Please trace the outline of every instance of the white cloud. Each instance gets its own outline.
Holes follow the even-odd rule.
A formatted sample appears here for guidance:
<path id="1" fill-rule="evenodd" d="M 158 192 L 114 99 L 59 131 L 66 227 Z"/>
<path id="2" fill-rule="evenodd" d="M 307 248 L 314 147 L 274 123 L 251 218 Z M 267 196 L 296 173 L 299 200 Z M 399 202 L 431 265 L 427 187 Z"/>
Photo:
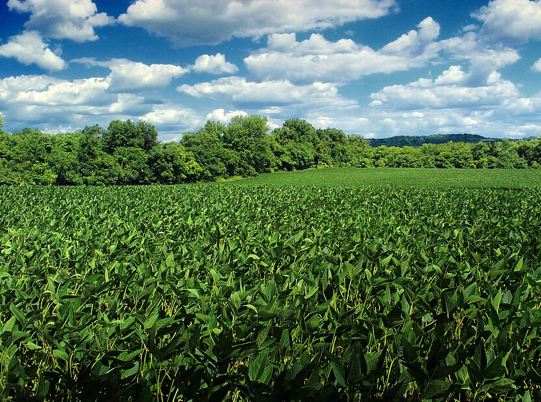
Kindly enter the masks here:
<path id="1" fill-rule="evenodd" d="M 522 97 L 517 99 L 509 99 L 505 104 L 505 109 L 510 115 L 517 116 L 525 117 L 531 122 L 534 120 L 541 120 L 539 115 L 541 112 L 541 92 L 531 97 L 527 98 Z"/>
<path id="2" fill-rule="evenodd" d="M 484 37 L 498 41 L 504 41 L 512 43 L 524 43 L 531 39 L 541 39 L 541 2 L 537 0 L 532 1 L 528 0 L 492 0 L 488 5 L 483 7 L 471 16 L 483 22 L 481 33 Z"/>
<path id="3" fill-rule="evenodd" d="M 468 74 L 463 71 L 461 66 L 454 65 L 447 70 L 443 72 L 440 76 L 435 79 L 434 84 L 439 85 L 460 85 L 465 84 L 468 78 Z"/>
<path id="4" fill-rule="evenodd" d="M 404 85 L 387 86 L 380 91 L 371 95 L 372 100 L 377 101 L 372 106 L 404 110 L 428 108 L 434 109 L 453 108 L 479 108 L 504 104 L 507 99 L 518 99 L 519 91 L 512 82 L 502 79 L 499 73 L 491 72 L 482 85 L 469 86 L 470 75 L 463 72 L 460 66 L 452 66 L 434 80 L 428 79 L 423 79 Z"/>
<path id="5" fill-rule="evenodd" d="M 475 69 L 486 73 L 505 66 L 513 64 L 521 58 L 516 50 L 499 44 L 490 45 L 479 39 L 479 34 L 475 32 L 466 32 L 463 36 L 450 38 L 442 41 L 438 43 L 439 50 L 446 52 L 455 60 L 465 60 L 471 63 Z"/>
<path id="6" fill-rule="evenodd" d="M 26 29 L 38 31 L 45 37 L 57 39 L 68 39 L 80 42 L 93 41 L 99 38 L 94 32 L 94 28 L 112 24 L 115 20 L 104 13 L 97 13 L 97 6 L 90 0 L 8 0 L 8 6 L 10 10 L 16 11 L 22 13 L 31 13 L 30 19 L 25 25 Z"/>
<path id="7" fill-rule="evenodd" d="M 516 136 L 515 137 L 535 135 L 541 124 L 541 92 L 529 98 L 522 97 L 517 87 L 511 82 L 502 78 L 496 71 L 484 76 L 484 82 L 480 82 L 478 71 L 465 72 L 461 66 L 454 65 L 434 79 L 420 79 L 409 84 L 388 86 L 371 95 L 372 103 L 365 113 L 368 123 L 353 132 L 361 134 L 374 133 L 379 137 L 392 135 L 450 133 L 469 132 L 494 137 Z M 343 127 L 347 127 L 347 120 Z"/>
<path id="8" fill-rule="evenodd" d="M 169 85 L 172 79 L 179 77 L 185 74 L 187 70 L 181 67 L 173 65 L 157 64 L 146 65 L 138 62 L 134 62 L 124 59 L 113 59 L 111 66 L 111 90 L 118 91 L 128 91 L 151 90 L 163 88 Z"/>
<path id="9" fill-rule="evenodd" d="M 298 104 L 311 104 L 311 105 L 328 103 L 329 105 L 337 103 L 345 107 L 356 103 L 341 97 L 338 93 L 338 87 L 334 84 L 317 82 L 309 85 L 294 85 L 290 81 L 284 80 L 257 82 L 249 82 L 243 77 L 234 76 L 192 85 L 183 85 L 177 88 L 178 91 L 199 98 L 205 97 L 231 101 L 235 104 L 258 104 L 264 107 Z"/>
<path id="10" fill-rule="evenodd" d="M 412 30 L 402 36 L 395 41 L 387 45 L 381 49 L 381 53 L 388 54 L 396 54 L 413 56 L 422 54 L 428 45 L 438 38 L 440 31 L 440 25 L 429 16 L 418 25 L 419 31 Z"/>
<path id="11" fill-rule="evenodd" d="M 225 60 L 225 55 L 218 53 L 214 56 L 205 54 L 198 57 L 192 69 L 197 73 L 222 74 L 233 74 L 238 72 L 238 68 L 234 64 L 230 63 Z"/>
<path id="12" fill-rule="evenodd" d="M 23 76 L 0 79 L 0 110 L 10 125 L 21 127 L 37 124 L 44 132 L 58 133 L 80 129 L 87 125 L 99 124 L 106 128 L 111 120 L 136 120 L 143 118 L 156 126 L 161 140 L 171 140 L 185 131 L 195 131 L 205 123 L 204 116 L 194 110 L 170 103 L 158 104 L 151 104 L 142 96 L 130 93 L 113 93 L 109 91 L 110 82 L 108 78 L 101 77 L 73 80 L 63 80 L 44 75 Z"/>
<path id="13" fill-rule="evenodd" d="M 531 70 L 535 72 L 541 72 L 541 57 L 537 62 L 532 65 Z"/>
<path id="14" fill-rule="evenodd" d="M 20 93 L 30 91 L 35 91 L 46 90 L 49 86 L 57 84 L 62 82 L 62 80 L 43 75 L 34 75 L 28 76 L 22 75 L 24 76 L 12 77 L 8 77 L 0 80 L 0 102 L 4 103 L 8 103 L 11 98 L 15 98 Z"/>
<path id="15" fill-rule="evenodd" d="M 520 138 L 536 136 L 536 137 L 541 136 L 541 124 L 526 124 L 517 126 L 506 131 L 506 135 L 510 137 Z"/>
<path id="16" fill-rule="evenodd" d="M 8 43 L 0 46 L 0 56 L 14 58 L 26 65 L 35 64 L 44 69 L 54 71 L 63 69 L 68 65 L 65 61 L 47 47 L 48 46 L 37 32 L 33 31 L 25 31 L 23 34 L 11 37 Z"/>
<path id="17" fill-rule="evenodd" d="M 212 120 L 220 122 L 224 124 L 230 122 L 233 117 L 238 116 L 242 116 L 247 117 L 248 115 L 249 114 L 244 111 L 237 110 L 235 111 L 231 111 L 226 113 L 225 110 L 220 108 L 220 109 L 213 110 L 213 111 L 208 114 L 207 113 L 206 119 L 208 120 Z"/>
<path id="18" fill-rule="evenodd" d="M 143 119 L 156 126 L 159 130 L 160 140 L 165 141 L 177 141 L 183 132 L 195 132 L 205 124 L 205 121 L 200 114 L 190 108 L 186 108 L 180 105 L 168 103 L 161 105 L 155 105 L 152 111 L 142 116 Z"/>
<path id="19" fill-rule="evenodd" d="M 74 59 L 73 62 L 83 63 L 84 64 L 109 68 L 111 72 L 108 78 L 110 82 L 109 90 L 116 92 L 132 92 L 148 90 L 155 90 L 167 87 L 173 79 L 186 74 L 188 70 L 178 66 L 165 64 L 155 64 L 147 65 L 143 63 L 131 61 L 126 59 L 113 59 L 109 61 L 101 62 L 91 58 Z"/>
<path id="20" fill-rule="evenodd" d="M 323 0 L 294 0 L 288 1 L 266 0 L 210 0 L 203 2 L 195 2 L 191 0 L 136 0 L 118 20 L 125 25 L 141 27 L 148 31 L 171 39 L 178 44 L 185 45 L 216 44 L 234 37 L 256 37 L 271 33 L 328 28 L 363 19 L 381 17 L 390 13 L 397 7 L 395 0 L 353 0 L 334 2 Z"/>
<path id="21" fill-rule="evenodd" d="M 71 105 L 100 106 L 117 98 L 113 95 L 107 95 L 106 92 L 109 86 L 108 82 L 102 78 L 90 78 L 71 81 L 66 81 L 52 82 L 42 88 L 36 89 L 28 89 L 18 93 L 13 100 L 19 103 L 36 105 L 53 106 Z"/>
<path id="22" fill-rule="evenodd" d="M 438 48 L 434 39 L 438 38 L 440 26 L 431 18 L 427 18 L 418 25 L 419 31 L 413 30 L 378 51 L 373 50 L 369 47 L 360 45 L 349 39 L 342 39 L 336 42 L 327 41 L 321 34 L 312 34 L 309 39 L 297 43 L 295 33 L 285 34 L 274 34 L 269 36 L 267 48 L 246 58 L 245 63 L 249 70 L 258 77 L 262 79 L 276 79 L 285 78 L 294 82 L 311 82 L 315 81 L 336 82 L 343 82 L 376 73 L 390 73 L 423 66 L 438 55 Z"/>

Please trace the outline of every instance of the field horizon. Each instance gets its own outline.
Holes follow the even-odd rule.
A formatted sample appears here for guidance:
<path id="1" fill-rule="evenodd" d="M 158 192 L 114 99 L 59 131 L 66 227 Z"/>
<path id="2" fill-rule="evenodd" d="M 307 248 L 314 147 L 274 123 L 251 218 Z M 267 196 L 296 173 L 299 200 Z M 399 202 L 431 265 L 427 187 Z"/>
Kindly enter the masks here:
<path id="1" fill-rule="evenodd" d="M 472 188 L 508 188 L 541 187 L 541 171 L 532 169 L 448 169 L 426 168 L 321 168 L 296 171 L 267 173 L 261 174 L 256 177 L 220 182 L 230 184 L 265 185 L 312 186 L 343 186 L 347 187 L 366 186 L 383 186 L 388 185 L 395 186 L 441 188 L 465 187 Z"/>

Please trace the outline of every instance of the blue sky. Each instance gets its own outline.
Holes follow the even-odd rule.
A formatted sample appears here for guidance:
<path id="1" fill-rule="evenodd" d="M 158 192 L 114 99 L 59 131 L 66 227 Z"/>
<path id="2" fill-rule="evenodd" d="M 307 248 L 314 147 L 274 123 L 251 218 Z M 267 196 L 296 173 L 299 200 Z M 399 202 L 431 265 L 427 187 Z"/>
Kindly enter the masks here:
<path id="1" fill-rule="evenodd" d="M 266 115 L 272 128 L 280 126 L 286 118 L 304 118 L 317 127 L 333 127 L 368 138 L 445 133 L 473 133 L 487 136 L 517 138 L 541 135 L 541 0 L 206 0 L 5 0 L 0 3 L 0 108 L 6 132 L 31 127 L 50 133 L 72 132 L 97 123 L 105 127 L 114 119 L 144 119 L 156 126 L 162 141 L 178 140 L 184 132 L 198 130 L 208 119 L 227 123 L 233 115 Z"/>

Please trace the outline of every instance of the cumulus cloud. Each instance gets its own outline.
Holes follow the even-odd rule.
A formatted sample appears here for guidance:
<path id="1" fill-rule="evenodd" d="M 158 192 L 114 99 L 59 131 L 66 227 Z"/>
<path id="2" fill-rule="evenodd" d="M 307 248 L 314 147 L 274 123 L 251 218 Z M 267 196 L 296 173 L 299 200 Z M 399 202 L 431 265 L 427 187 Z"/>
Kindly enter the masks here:
<path id="1" fill-rule="evenodd" d="M 181 105 L 167 103 L 160 105 L 154 105 L 153 110 L 143 116 L 143 119 L 156 126 L 159 130 L 160 140 L 165 141 L 178 141 L 183 132 L 191 132 L 196 131 L 206 123 L 200 114 L 190 108 L 186 108 Z"/>
<path id="2" fill-rule="evenodd" d="M 541 39 L 541 2 L 537 0 L 492 0 L 488 5 L 483 7 L 471 16 L 483 22 L 481 33 L 485 38 L 499 41 L 503 41 L 513 43 L 524 43 L 531 39 Z"/>
<path id="3" fill-rule="evenodd" d="M 531 70 L 537 72 L 541 72 L 541 57 L 537 62 L 532 65 Z"/>
<path id="4" fill-rule="evenodd" d="M 249 70 L 261 79 L 275 79 L 284 78 L 296 82 L 322 81 L 329 82 L 342 82 L 357 79 L 362 76 L 378 73 L 388 73 L 407 70 L 411 68 L 420 67 L 436 57 L 439 49 L 435 41 L 439 34 L 440 28 L 438 23 L 429 17 L 422 21 L 418 26 L 419 30 L 413 30 L 377 51 L 369 47 L 360 45 L 349 39 L 342 39 L 336 42 L 327 41 L 321 34 L 312 34 L 309 39 L 298 42 L 294 33 L 269 35 L 267 48 L 246 58 L 245 63 Z"/>
<path id="5" fill-rule="evenodd" d="M 148 31 L 171 39 L 180 45 L 216 44 L 234 37 L 256 37 L 271 33 L 328 28 L 363 19 L 381 17 L 390 13 L 397 7 L 396 0 L 354 0 L 335 2 L 329 2 L 325 0 L 293 0 L 288 2 L 272 0 L 247 0 L 242 2 L 234 0 L 210 0 L 203 2 L 194 2 L 190 0 L 136 0 L 118 20 L 125 25 L 141 27 Z"/>
<path id="6" fill-rule="evenodd" d="M 220 53 L 215 54 L 217 55 L 207 55 L 205 54 L 198 57 L 192 69 L 194 71 L 198 73 L 221 74 L 233 74 L 238 72 L 238 67 L 233 64 L 226 61 L 224 55 Z"/>
<path id="7" fill-rule="evenodd" d="M 183 85 L 177 88 L 178 91 L 199 98 L 205 97 L 231 101 L 236 104 L 254 104 L 265 105 L 265 107 L 306 103 L 314 104 L 327 102 L 331 104 L 340 100 L 344 105 L 354 103 L 343 98 L 338 93 L 338 87 L 334 84 L 317 82 L 309 85 L 296 85 L 286 80 L 281 80 L 258 82 L 252 82 L 248 81 L 243 77 L 232 76 L 208 82 L 200 83 L 193 85 Z"/>
<path id="8" fill-rule="evenodd" d="M 69 81 L 56 79 L 46 76 L 23 76 L 0 79 L 0 108 L 14 125 L 18 123 L 24 126 L 35 123 L 39 125 L 43 130 L 51 130 L 58 132 L 60 126 L 65 126 L 82 128 L 86 125 L 99 124 L 107 125 L 111 120 L 116 119 L 138 118 L 152 110 L 152 105 L 147 104 L 144 98 L 133 94 L 113 94 L 107 92 L 108 82 L 103 78 L 92 78 Z"/>
<path id="9" fill-rule="evenodd" d="M 68 65 L 62 58 L 49 49 L 48 45 L 44 42 L 42 37 L 36 31 L 25 31 L 23 34 L 11 37 L 8 42 L 0 47 L 0 56 L 14 58 L 26 65 L 35 64 L 44 69 L 53 71 L 62 70 Z"/>
<path id="10" fill-rule="evenodd" d="M 98 13 L 96 5 L 90 0 L 8 0 L 8 6 L 10 10 L 22 13 L 31 13 L 29 21 L 25 25 L 26 29 L 38 31 L 45 37 L 56 39 L 68 39 L 80 42 L 93 41 L 99 39 L 95 33 L 94 28 L 112 24 L 115 20 L 104 13 Z"/>
<path id="11" fill-rule="evenodd" d="M 91 115 L 93 110 L 103 112 L 111 105 L 118 103 L 119 95 L 106 93 L 109 85 L 105 78 L 92 78 L 75 80 L 71 81 L 58 79 L 42 75 L 24 75 L 20 76 L 0 79 L 0 105 L 13 110 L 23 110 L 27 108 L 38 109 L 40 114 L 46 116 L 47 112 L 57 116 L 64 114 L 68 110 L 79 113 L 84 110 Z"/>
<path id="12" fill-rule="evenodd" d="M 109 85 L 105 79 L 101 78 L 90 78 L 71 81 L 66 81 L 52 82 L 42 88 L 30 89 L 25 90 L 17 94 L 14 99 L 15 102 L 27 104 L 49 106 L 73 105 L 101 106 L 116 98 L 110 95 L 108 97 L 105 93 Z"/>
<path id="13" fill-rule="evenodd" d="M 207 114 L 206 119 L 209 120 L 217 121 L 225 124 L 229 122 L 233 117 L 238 116 L 242 116 L 247 117 L 248 115 L 249 114 L 244 111 L 239 110 L 233 111 L 231 111 L 226 113 L 225 110 L 220 108 L 220 109 L 213 110 L 213 111 Z"/>
<path id="14" fill-rule="evenodd" d="M 379 107 L 383 106 L 389 108 L 405 110 L 429 108 L 433 109 L 454 108 L 467 108 L 472 107 L 479 108 L 503 104 L 506 100 L 518 98 L 519 92 L 517 88 L 512 82 L 502 79 L 500 73 L 492 72 L 481 86 L 476 81 L 474 86 L 469 84 L 471 74 L 463 73 L 461 66 L 453 66 L 434 80 L 424 78 L 405 85 L 398 85 L 388 86 L 370 96 L 374 101 L 371 106 Z"/>
<path id="15" fill-rule="evenodd" d="M 20 93 L 30 91 L 39 91 L 44 90 L 50 86 L 62 82 L 62 80 L 43 75 L 32 75 L 28 76 L 22 75 L 24 76 L 12 77 L 8 77 L 0 80 L 0 103 L 7 104 L 12 96 L 14 98 Z"/>
<path id="16" fill-rule="evenodd" d="M 505 66 L 513 64 L 520 59 L 520 57 L 517 50 L 500 44 L 488 44 L 480 40 L 478 32 L 468 32 L 463 35 L 443 40 L 438 43 L 439 50 L 443 51 L 450 55 L 454 60 L 467 60 L 475 69 L 486 72 L 501 68 Z"/>
<path id="17" fill-rule="evenodd" d="M 419 30 L 412 30 L 402 36 L 395 41 L 387 45 L 381 49 L 381 53 L 386 54 L 396 54 L 414 56 L 422 54 L 425 52 L 426 47 L 439 37 L 440 29 L 440 25 L 430 17 L 428 17 L 421 22 L 418 26 Z"/>
<path id="18" fill-rule="evenodd" d="M 4 116 L 9 116 L 10 125 L 19 126 L 38 125 L 43 131 L 54 133 L 77 130 L 87 125 L 99 124 L 105 127 L 113 120 L 144 119 L 155 125 L 160 135 L 160 140 L 171 140 L 179 136 L 183 130 L 195 130 L 204 124 L 204 115 L 181 105 L 169 103 L 158 104 L 150 103 L 142 96 L 131 93 L 114 93 L 109 91 L 110 81 L 107 77 L 94 77 L 85 79 L 63 80 L 44 75 L 24 75 L 0 79 L 0 109 Z"/>
<path id="19" fill-rule="evenodd" d="M 143 63 L 131 61 L 126 59 L 113 59 L 109 61 L 98 61 L 92 58 L 73 59 L 73 62 L 83 63 L 84 64 L 108 68 L 112 71 L 108 77 L 110 84 L 109 90 L 116 92 L 133 92 L 147 90 L 157 90 L 168 86 L 172 80 L 185 74 L 189 71 L 179 66 L 164 64 L 155 64 L 147 65 Z"/>

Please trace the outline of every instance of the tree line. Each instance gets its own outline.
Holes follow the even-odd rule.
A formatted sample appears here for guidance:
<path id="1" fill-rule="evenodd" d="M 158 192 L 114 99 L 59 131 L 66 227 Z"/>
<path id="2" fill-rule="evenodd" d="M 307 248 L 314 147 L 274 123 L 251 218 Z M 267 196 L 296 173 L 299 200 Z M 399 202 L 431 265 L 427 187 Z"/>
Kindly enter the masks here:
<path id="1" fill-rule="evenodd" d="M 2 130 L 2 121 L 0 116 L 0 184 L 9 185 L 31 184 L 50 185 L 82 185 L 167 184 L 202 181 L 213 181 L 238 176 L 246 177 L 274 171 L 327 167 L 484 168 L 539 168 L 541 161 L 541 138 L 511 141 L 471 143 L 449 142 L 442 144 L 424 144 L 419 147 L 371 147 L 362 136 L 345 134 L 342 130 L 332 128 L 316 129 L 307 121 L 300 119 L 289 119 L 282 126 L 271 131 L 265 116 L 237 116 L 227 125 L 209 120 L 198 132 L 184 134 L 179 142 L 162 143 L 154 126 L 144 121 L 112 121 L 106 130 L 98 125 L 87 127 L 80 131 L 67 134 L 50 135 L 29 128 L 10 134 Z"/>
<path id="2" fill-rule="evenodd" d="M 372 147 L 382 146 L 380 145 L 404 147 L 405 146 L 412 146 L 416 147 L 421 146 L 426 143 L 429 144 L 438 144 L 447 143 L 450 141 L 457 142 L 472 143 L 502 141 L 496 138 L 487 138 L 479 135 L 463 133 L 461 134 L 439 134 L 424 136 L 396 136 L 384 138 L 376 138 L 367 140 Z"/>

